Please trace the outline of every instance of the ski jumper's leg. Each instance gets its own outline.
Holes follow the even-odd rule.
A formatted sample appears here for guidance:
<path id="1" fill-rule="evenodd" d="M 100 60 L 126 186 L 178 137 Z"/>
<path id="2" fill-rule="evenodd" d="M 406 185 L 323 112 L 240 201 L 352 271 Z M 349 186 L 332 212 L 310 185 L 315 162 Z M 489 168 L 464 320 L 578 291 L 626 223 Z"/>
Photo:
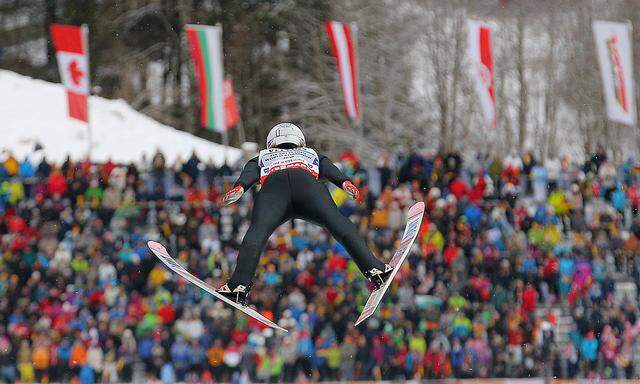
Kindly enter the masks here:
<path id="1" fill-rule="evenodd" d="M 255 274 L 261 254 L 268 239 L 278 226 L 290 218 L 290 208 L 291 204 L 289 183 L 285 172 L 279 172 L 268 177 L 255 199 L 250 226 L 242 241 L 235 269 L 227 285 L 232 290 L 241 284 L 246 286 L 250 285 Z"/>
<path id="2" fill-rule="evenodd" d="M 327 228 L 335 239 L 343 245 L 363 273 L 374 268 L 384 271 L 385 267 L 383 262 L 374 257 L 364 240 L 359 234 L 356 225 L 340 213 L 328 190 L 323 184 L 312 177 L 308 172 L 300 170 L 291 170 L 290 174 L 296 187 L 292 189 L 294 216 L 316 223 Z"/>

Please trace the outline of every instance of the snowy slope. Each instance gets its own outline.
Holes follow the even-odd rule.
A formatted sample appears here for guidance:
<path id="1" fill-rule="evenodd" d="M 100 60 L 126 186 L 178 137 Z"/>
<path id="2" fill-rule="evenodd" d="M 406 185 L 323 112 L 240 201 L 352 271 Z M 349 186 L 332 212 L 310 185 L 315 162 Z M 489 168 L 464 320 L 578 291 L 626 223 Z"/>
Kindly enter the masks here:
<path id="1" fill-rule="evenodd" d="M 75 160 L 85 158 L 88 146 L 86 124 L 67 117 L 66 93 L 61 85 L 33 79 L 8 71 L 0 70 L 0 150 L 8 149 L 16 156 L 21 159 L 32 151 L 36 142 L 41 144 L 48 159 L 55 161 L 63 161 L 68 154 Z M 123 100 L 109 100 L 98 97 L 91 97 L 89 104 L 93 146 L 92 157 L 95 161 L 105 161 L 110 158 L 117 162 L 140 161 L 144 153 L 149 159 L 159 148 L 165 155 L 170 164 L 179 156 L 186 161 L 194 149 L 201 160 L 207 161 L 211 158 L 218 164 L 224 163 L 225 151 L 229 163 L 235 162 L 241 155 L 241 151 L 235 148 L 222 146 L 162 124 L 134 110 Z"/>

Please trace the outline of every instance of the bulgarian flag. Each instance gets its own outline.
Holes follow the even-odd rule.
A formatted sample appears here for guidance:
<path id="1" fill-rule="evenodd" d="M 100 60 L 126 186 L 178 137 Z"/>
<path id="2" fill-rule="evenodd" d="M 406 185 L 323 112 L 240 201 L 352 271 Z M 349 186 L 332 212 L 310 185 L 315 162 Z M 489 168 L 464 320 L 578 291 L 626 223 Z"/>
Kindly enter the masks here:
<path id="1" fill-rule="evenodd" d="M 68 102 L 68 112 L 70 117 L 86 122 L 88 122 L 88 115 L 87 100 L 89 93 L 88 36 L 88 29 L 86 25 L 80 27 L 60 24 L 52 24 L 50 27 L 51 35 L 56 52 L 61 81 L 66 89 Z"/>
<path id="2" fill-rule="evenodd" d="M 199 91 L 201 124 L 205 127 L 218 132 L 224 132 L 226 128 L 225 107 L 225 87 L 223 65 L 222 36 L 222 28 L 218 26 L 186 25 L 186 31 L 188 40 L 194 62 Z"/>

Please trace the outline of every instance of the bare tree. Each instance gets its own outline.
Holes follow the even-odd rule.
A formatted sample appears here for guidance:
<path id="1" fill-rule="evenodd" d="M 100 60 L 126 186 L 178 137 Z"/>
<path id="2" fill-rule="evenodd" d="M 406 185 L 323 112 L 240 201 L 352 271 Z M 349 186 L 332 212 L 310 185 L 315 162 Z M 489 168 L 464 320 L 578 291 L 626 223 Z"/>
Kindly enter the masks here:
<path id="1" fill-rule="evenodd" d="M 573 155 L 588 154 L 598 143 L 611 147 L 616 158 L 640 149 L 640 130 L 607 121 L 593 38 L 592 19 L 601 19 L 633 22 L 633 42 L 640 42 L 640 2 L 633 0 L 535 0 L 412 0 L 352 0 L 333 2 L 312 0 L 253 2 L 222 0 L 50 1 L 27 0 L 0 5 L 3 17 L 0 23 L 1 67 L 58 82 L 50 43 L 48 64 L 27 60 L 34 42 L 45 41 L 49 22 L 89 23 L 93 83 L 101 96 L 125 99 L 135 107 L 157 119 L 212 140 L 220 140 L 219 134 L 199 128 L 197 89 L 184 35 L 184 23 L 222 24 L 226 74 L 233 79 L 248 140 L 262 142 L 271 124 L 287 119 L 303 123 L 313 144 L 336 152 L 353 148 L 356 141 L 365 157 L 373 159 L 381 152 L 416 150 L 445 151 L 453 149 L 488 152 L 501 156 L 513 149 L 522 151 L 531 146 L 541 157 L 569 153 Z M 482 20 L 495 27 L 493 43 L 497 117 L 496 128 L 485 125 L 466 68 L 466 19 Z M 328 19 L 357 23 L 362 117 L 362 131 L 346 118 L 336 67 L 322 23 Z M 640 49 L 634 49 L 635 73 L 640 73 Z M 231 130 L 231 144 L 240 145 L 240 135 Z M 47 45 L 40 44 L 46 55 Z"/>

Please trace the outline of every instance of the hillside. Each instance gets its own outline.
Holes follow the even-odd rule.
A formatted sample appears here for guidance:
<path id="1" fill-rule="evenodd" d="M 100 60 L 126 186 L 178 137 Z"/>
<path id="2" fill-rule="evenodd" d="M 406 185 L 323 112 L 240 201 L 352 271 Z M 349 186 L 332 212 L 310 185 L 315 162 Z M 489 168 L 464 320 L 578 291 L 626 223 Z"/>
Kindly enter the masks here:
<path id="1" fill-rule="evenodd" d="M 37 142 L 41 145 L 47 158 L 54 161 L 63 161 L 68 154 L 75 160 L 85 158 L 88 148 L 87 127 L 84 123 L 68 118 L 65 91 L 61 85 L 33 79 L 8 71 L 0 70 L 0 149 L 8 148 L 20 159 L 32 152 Z M 90 121 L 93 146 L 91 156 L 95 161 L 105 161 L 109 159 L 118 162 L 140 161 L 143 155 L 151 158 L 158 148 L 163 152 L 168 160 L 172 162 L 179 157 L 186 160 L 194 150 L 202 160 L 207 161 L 211 158 L 216 164 L 222 164 L 226 155 L 229 163 L 235 162 L 241 155 L 241 150 L 216 144 L 160 123 L 136 111 L 122 100 L 110 100 L 95 96 L 90 98 Z"/>

